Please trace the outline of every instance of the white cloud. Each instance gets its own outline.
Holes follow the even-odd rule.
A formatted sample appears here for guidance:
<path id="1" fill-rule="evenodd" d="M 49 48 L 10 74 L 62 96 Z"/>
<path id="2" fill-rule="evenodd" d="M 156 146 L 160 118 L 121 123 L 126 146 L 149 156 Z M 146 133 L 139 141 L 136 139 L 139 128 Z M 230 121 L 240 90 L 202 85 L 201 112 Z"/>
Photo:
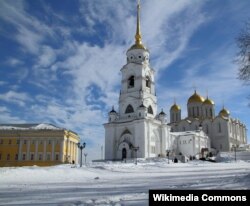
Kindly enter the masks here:
<path id="1" fill-rule="evenodd" d="M 10 113 L 13 113 L 6 107 L 1 107 L 0 105 L 0 114 L 1 112 L 0 119 L 0 123 L 24 123 L 24 121 L 19 118 L 14 116 Z"/>
<path id="2" fill-rule="evenodd" d="M 3 94 L 0 94 L 0 99 L 7 102 L 12 103 L 14 103 L 20 106 L 25 106 L 25 105 L 27 101 L 31 101 L 29 95 L 25 93 L 21 92 L 9 91 Z"/>
<path id="3" fill-rule="evenodd" d="M 10 57 L 12 58 L 10 58 L 5 62 L 8 64 L 12 66 L 18 66 L 23 64 L 24 63 L 20 60 L 16 58 Z"/>
<path id="4" fill-rule="evenodd" d="M 49 122 L 54 122 L 58 125 L 71 129 L 76 132 L 88 143 L 89 151 L 89 157 L 99 155 L 100 148 L 104 140 L 104 130 L 102 124 L 107 121 L 107 113 L 113 104 L 117 108 L 121 78 L 120 69 L 126 62 L 126 51 L 134 41 L 136 17 L 136 1 L 122 1 L 117 4 L 117 0 L 101 1 L 85 1 L 81 0 L 80 4 L 79 13 L 71 17 L 53 11 L 49 6 L 43 5 L 47 13 L 46 18 L 53 17 L 53 24 L 43 21 L 27 12 L 27 2 L 23 1 L 0 2 L 0 17 L 15 26 L 17 30 L 16 39 L 22 47 L 24 53 L 28 52 L 33 54 L 31 68 L 30 82 L 37 86 L 43 91 L 35 96 L 35 100 L 30 108 L 30 113 L 34 121 Z M 158 0 L 156 1 L 142 1 L 142 28 L 143 42 L 150 49 L 152 64 L 159 76 L 172 63 L 186 55 L 186 51 L 195 48 L 187 48 L 190 39 L 196 30 L 209 19 L 203 12 L 203 6 L 206 1 L 194 1 Z M 174 96 L 181 100 L 181 104 L 186 106 L 186 100 L 184 96 L 189 97 L 194 83 L 199 87 L 205 88 L 199 93 L 204 95 L 207 88 L 217 102 L 221 101 L 220 92 L 224 93 L 227 100 L 231 99 L 233 94 L 239 92 L 240 84 L 233 79 L 234 68 L 225 62 L 229 60 L 227 56 L 222 62 L 218 61 L 211 65 L 211 73 L 206 77 L 199 75 L 200 66 L 207 65 L 208 61 L 201 61 L 187 66 L 185 77 L 179 81 L 180 87 L 175 89 L 163 88 L 158 84 L 158 90 L 159 106 L 167 110 L 172 103 Z M 24 106 L 28 99 L 29 95 L 25 93 L 8 92 L 0 95 L 0 99 Z M 83 38 L 71 39 L 76 32 L 80 36 L 86 36 L 100 41 L 102 46 L 84 41 Z M 89 88 L 95 85 L 101 94 L 91 96 L 94 92 Z M 232 94 L 224 91 L 228 84 L 233 85 Z M 219 63 L 224 68 L 228 68 L 228 72 L 224 70 L 216 71 Z M 48 43 L 47 38 L 53 41 L 57 46 Z M 12 60 L 13 65 L 19 63 Z M 221 78 L 219 82 L 215 79 Z M 101 26 L 102 31 L 98 30 Z"/>

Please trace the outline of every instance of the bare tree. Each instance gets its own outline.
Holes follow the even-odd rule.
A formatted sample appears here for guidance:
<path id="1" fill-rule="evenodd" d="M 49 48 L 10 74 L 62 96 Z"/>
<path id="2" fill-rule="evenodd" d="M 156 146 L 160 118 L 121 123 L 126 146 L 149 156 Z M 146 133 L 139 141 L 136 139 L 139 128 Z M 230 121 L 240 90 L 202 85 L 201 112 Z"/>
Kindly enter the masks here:
<path id="1" fill-rule="evenodd" d="M 239 66 L 238 77 L 239 79 L 244 81 L 245 84 L 250 85 L 250 18 L 245 24 L 245 26 L 240 32 L 237 38 L 236 39 L 237 45 L 239 49 L 236 60 Z"/>

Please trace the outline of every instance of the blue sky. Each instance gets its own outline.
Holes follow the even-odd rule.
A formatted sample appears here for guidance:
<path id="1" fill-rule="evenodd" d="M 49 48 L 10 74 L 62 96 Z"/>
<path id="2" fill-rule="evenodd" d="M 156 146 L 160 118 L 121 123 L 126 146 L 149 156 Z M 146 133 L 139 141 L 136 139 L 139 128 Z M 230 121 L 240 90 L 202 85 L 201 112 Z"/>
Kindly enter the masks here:
<path id="1" fill-rule="evenodd" d="M 100 158 L 101 147 L 104 143 L 104 129 L 102 124 L 108 121 L 107 115 L 113 104 L 117 109 L 121 78 L 120 69 L 126 62 L 126 51 L 133 44 L 134 40 L 136 17 L 136 0 L 52 0 L 25 0 L 0 0 L 0 123 L 36 123 L 45 122 L 68 128 L 78 133 L 87 144 L 86 150 L 91 159 Z M 192 94 L 195 86 L 199 94 L 206 96 L 207 90 L 209 97 L 216 103 L 216 114 L 220 111 L 224 103 L 226 108 L 230 110 L 232 117 L 239 118 L 250 128 L 250 109 L 248 105 L 249 87 L 243 85 L 237 78 L 237 65 L 233 63 L 237 50 L 235 38 L 249 16 L 250 1 L 246 0 L 237 1 L 233 0 L 194 0 L 190 1 L 182 0 L 141 0 L 141 26 L 143 42 L 151 52 L 151 65 L 156 71 L 156 87 L 158 99 L 158 112 L 162 107 L 167 114 L 175 98 L 182 109 L 182 117 L 186 117 L 186 106 L 187 100 Z M 250 135 L 248 131 L 248 140 Z"/>

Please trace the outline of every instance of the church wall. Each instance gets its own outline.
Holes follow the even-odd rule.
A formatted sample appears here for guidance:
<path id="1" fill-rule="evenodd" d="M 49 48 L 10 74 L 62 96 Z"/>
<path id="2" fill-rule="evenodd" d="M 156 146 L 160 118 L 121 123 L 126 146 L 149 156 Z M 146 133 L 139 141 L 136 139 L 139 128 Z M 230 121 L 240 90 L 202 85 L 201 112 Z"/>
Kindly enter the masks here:
<path id="1" fill-rule="evenodd" d="M 227 120 L 222 119 L 222 118 L 219 117 L 215 119 L 212 125 L 213 133 L 212 143 L 212 147 L 216 149 L 218 151 L 228 151 L 230 150 L 229 139 L 229 133 L 227 124 Z"/>

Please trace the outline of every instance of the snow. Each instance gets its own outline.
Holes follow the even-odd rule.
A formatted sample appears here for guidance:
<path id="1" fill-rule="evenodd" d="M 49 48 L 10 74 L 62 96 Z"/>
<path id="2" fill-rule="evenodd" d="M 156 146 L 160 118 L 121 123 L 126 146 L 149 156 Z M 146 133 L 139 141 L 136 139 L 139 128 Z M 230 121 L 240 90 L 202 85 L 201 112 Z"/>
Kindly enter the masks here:
<path id="1" fill-rule="evenodd" d="M 57 166 L 47 167 L 35 167 L 0 168 L 0 205 L 91 205 L 148 205 L 148 189 L 250 189 L 250 163 L 246 161 L 231 161 L 216 163 L 196 160 L 185 163 L 174 163 L 165 159 L 157 159 L 151 160 L 139 159 L 137 166 L 132 162 L 123 163 L 119 162 L 105 162 L 92 163 L 81 168 L 66 164 Z"/>
<path id="2" fill-rule="evenodd" d="M 7 125 L 0 125 L 0 129 L 3 130 L 60 130 L 63 128 L 59 128 L 50 124 L 42 123 L 40 124 L 38 124 L 33 126 L 29 126 L 29 124 L 26 125 L 22 127 L 23 126 Z"/>
<path id="3" fill-rule="evenodd" d="M 32 129 L 44 129 L 57 130 L 61 128 L 59 128 L 49 124 L 41 123 L 43 124 L 38 124 L 37 126 L 33 127 L 30 128 Z"/>

